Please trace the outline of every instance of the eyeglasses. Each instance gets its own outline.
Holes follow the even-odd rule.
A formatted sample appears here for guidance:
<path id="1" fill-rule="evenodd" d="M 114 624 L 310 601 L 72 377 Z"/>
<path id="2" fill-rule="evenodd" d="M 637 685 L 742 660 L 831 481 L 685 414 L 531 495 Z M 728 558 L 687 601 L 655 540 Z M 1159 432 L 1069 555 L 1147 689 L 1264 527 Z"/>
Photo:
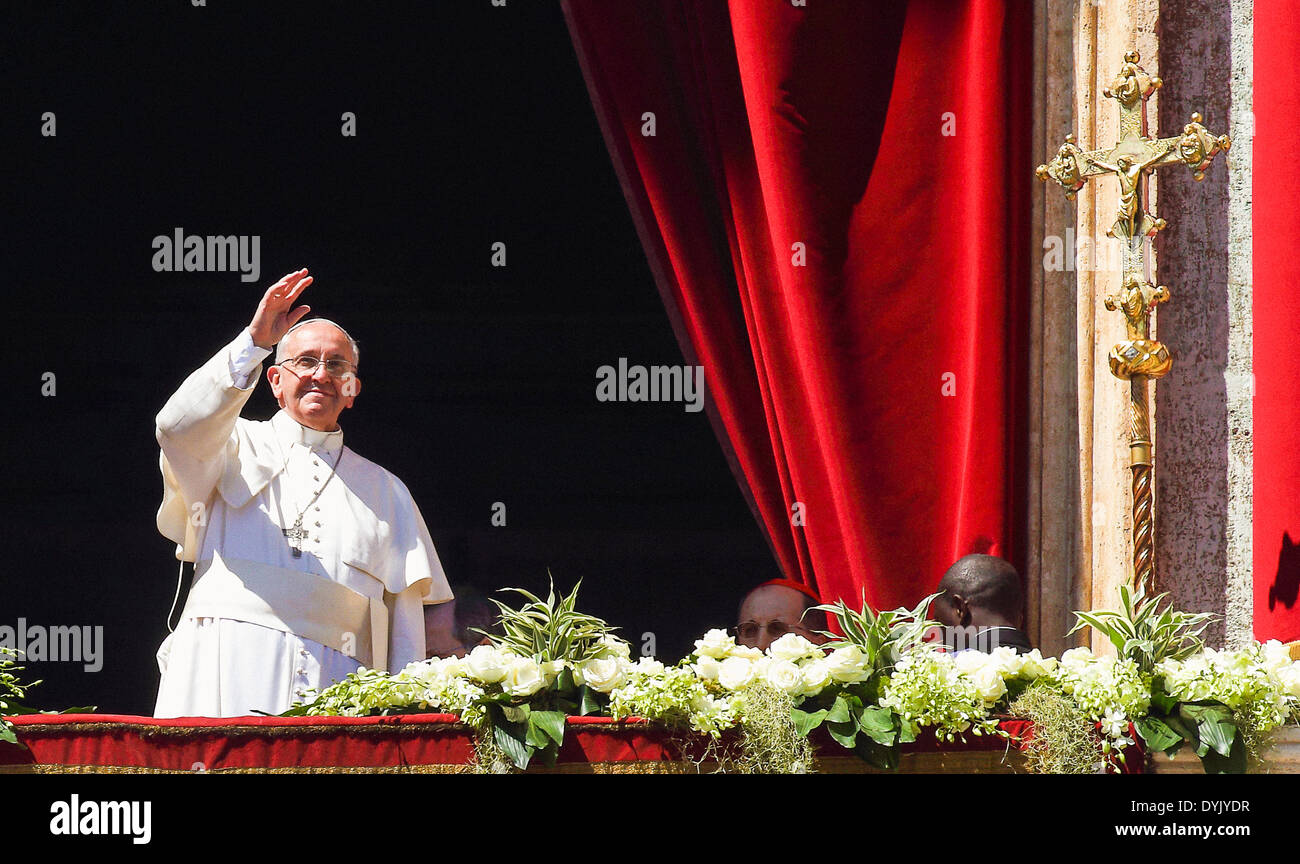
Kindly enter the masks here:
<path id="1" fill-rule="evenodd" d="M 313 375 L 323 362 L 328 376 L 335 378 L 351 378 L 355 373 L 355 366 L 348 361 L 337 359 L 324 360 L 320 358 L 308 355 L 304 355 L 289 359 L 276 364 L 288 369 L 295 374 L 305 376 Z"/>
<path id="2" fill-rule="evenodd" d="M 750 621 L 740 622 L 734 629 L 741 640 L 755 641 L 761 631 L 765 629 L 773 637 L 773 641 L 789 633 L 794 632 L 806 635 L 810 633 L 809 629 L 801 624 L 790 625 L 780 620 L 774 620 L 766 622 Z"/>

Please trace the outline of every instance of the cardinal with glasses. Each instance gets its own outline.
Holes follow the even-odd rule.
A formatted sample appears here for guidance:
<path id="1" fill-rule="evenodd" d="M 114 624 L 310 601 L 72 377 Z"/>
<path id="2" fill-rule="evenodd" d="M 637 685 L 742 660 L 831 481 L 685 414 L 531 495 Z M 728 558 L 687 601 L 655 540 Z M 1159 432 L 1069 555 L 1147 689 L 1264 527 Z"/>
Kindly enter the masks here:
<path id="1" fill-rule="evenodd" d="M 195 578 L 178 624 L 157 653 L 162 674 L 155 714 L 160 717 L 277 714 L 361 667 L 392 671 L 425 657 L 423 606 L 453 599 L 427 527 L 407 487 L 396 476 L 345 446 L 338 418 L 360 394 L 357 344 L 341 326 L 321 318 L 303 319 L 311 307 L 292 305 L 312 280 L 305 269 L 287 275 L 267 289 L 250 324 L 234 340 L 184 381 L 155 419 L 165 493 L 156 519 L 160 532 L 177 544 L 177 558 L 195 562 Z M 281 409 L 268 421 L 253 421 L 238 416 L 256 385 L 262 363 L 278 343 L 275 360 L 265 374 Z"/>

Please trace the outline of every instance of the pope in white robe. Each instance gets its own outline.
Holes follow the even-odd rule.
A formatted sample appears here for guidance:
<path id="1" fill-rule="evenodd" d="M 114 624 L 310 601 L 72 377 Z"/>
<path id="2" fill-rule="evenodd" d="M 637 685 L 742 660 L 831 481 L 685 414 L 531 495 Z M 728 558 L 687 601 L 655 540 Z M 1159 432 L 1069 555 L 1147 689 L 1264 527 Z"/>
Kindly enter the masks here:
<path id="1" fill-rule="evenodd" d="M 394 671 L 425 656 L 423 605 L 449 601 L 452 595 L 425 523 L 406 486 L 394 475 L 345 446 L 337 418 L 358 393 L 355 342 L 337 325 L 319 318 L 297 323 L 310 308 L 291 304 L 311 280 L 303 270 L 285 277 L 268 290 L 251 325 L 185 381 L 156 418 L 164 494 L 157 521 L 160 532 L 177 543 L 177 558 L 196 562 L 194 581 L 178 626 L 158 652 L 162 676 L 155 713 L 158 717 L 272 715 L 363 666 Z M 281 350 L 267 374 L 282 409 L 268 421 L 250 421 L 238 416 L 256 385 L 262 361 L 282 338 Z"/>

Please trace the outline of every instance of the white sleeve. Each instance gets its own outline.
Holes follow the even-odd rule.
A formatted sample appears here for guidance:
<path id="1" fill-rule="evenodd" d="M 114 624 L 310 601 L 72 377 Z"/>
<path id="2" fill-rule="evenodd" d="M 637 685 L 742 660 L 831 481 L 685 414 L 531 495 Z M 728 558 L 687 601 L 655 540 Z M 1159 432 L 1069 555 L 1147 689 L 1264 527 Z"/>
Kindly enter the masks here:
<path id="1" fill-rule="evenodd" d="M 252 382 L 250 379 L 260 371 L 262 361 L 271 354 L 270 350 L 255 345 L 249 330 L 246 326 L 238 338 L 228 346 L 229 353 L 228 357 L 231 377 L 235 387 L 242 390 L 249 389 Z"/>
<path id="2" fill-rule="evenodd" d="M 209 500 L 230 458 L 234 457 L 237 444 L 234 433 L 239 414 L 256 385 L 256 377 L 248 375 L 270 351 L 254 346 L 246 327 L 243 332 L 185 380 L 156 416 L 155 435 L 160 447 L 160 467 L 164 481 L 163 501 L 157 515 L 157 525 L 161 533 L 179 544 L 178 557 L 193 561 L 197 533 L 195 506 Z"/>

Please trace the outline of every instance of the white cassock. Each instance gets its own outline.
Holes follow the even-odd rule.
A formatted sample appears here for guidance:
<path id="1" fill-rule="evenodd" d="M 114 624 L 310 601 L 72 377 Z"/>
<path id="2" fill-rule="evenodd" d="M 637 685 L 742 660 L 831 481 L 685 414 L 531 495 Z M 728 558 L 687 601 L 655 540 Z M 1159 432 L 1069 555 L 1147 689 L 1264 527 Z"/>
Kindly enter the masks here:
<path id="1" fill-rule="evenodd" d="M 156 519 L 160 532 L 177 543 L 177 558 L 197 562 L 194 582 L 179 624 L 157 653 L 162 675 L 155 715 L 221 717 L 284 712 L 309 689 L 320 689 L 363 666 L 394 671 L 425 656 L 423 606 L 453 599 L 425 522 L 405 485 L 394 475 L 343 445 L 343 431 L 323 432 L 302 426 L 281 409 L 270 421 L 250 421 L 237 416 L 256 385 L 267 350 L 256 347 L 247 329 L 185 381 L 156 418 L 165 494 Z M 305 533 L 298 556 L 285 533 L 300 517 Z"/>

